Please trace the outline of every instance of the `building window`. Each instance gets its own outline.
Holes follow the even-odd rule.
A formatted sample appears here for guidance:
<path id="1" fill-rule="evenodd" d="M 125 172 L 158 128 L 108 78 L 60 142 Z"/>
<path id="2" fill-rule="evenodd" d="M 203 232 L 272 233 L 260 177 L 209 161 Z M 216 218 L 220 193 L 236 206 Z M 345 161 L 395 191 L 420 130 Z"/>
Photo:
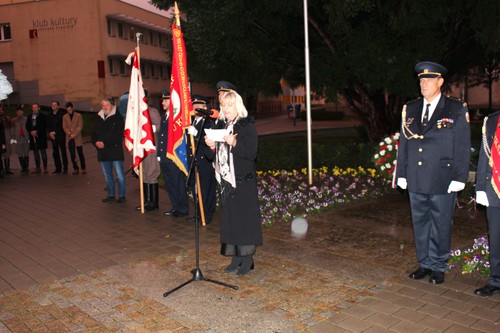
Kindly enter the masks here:
<path id="1" fill-rule="evenodd" d="M 110 58 L 108 59 L 109 73 L 112 75 L 116 74 L 115 71 L 113 58 Z"/>
<path id="2" fill-rule="evenodd" d="M 161 47 L 165 46 L 163 45 L 164 43 L 162 34 L 158 33 L 158 45 Z"/>
<path id="3" fill-rule="evenodd" d="M 150 44 L 152 45 L 156 45 L 154 36 L 154 32 L 152 31 L 149 32 L 149 36 Z"/>
<path id="4" fill-rule="evenodd" d="M 156 78 L 157 77 L 156 74 L 156 66 L 155 64 L 151 64 L 151 76 L 152 78 Z"/>
<path id="5" fill-rule="evenodd" d="M 108 36 L 113 36 L 112 25 L 112 21 L 109 19 L 107 19 L 107 30 Z"/>
<path id="6" fill-rule="evenodd" d="M 118 35 L 120 38 L 124 38 L 124 27 L 122 23 L 118 23 Z"/>
<path id="7" fill-rule="evenodd" d="M 123 61 L 119 61 L 120 69 L 120 75 L 124 76 L 127 75 L 126 66 L 125 68 L 126 63 Z"/>
<path id="8" fill-rule="evenodd" d="M 4 41 L 11 40 L 11 33 L 10 24 L 8 23 L 2 23 L 4 24 L 0 24 L 0 41 Z"/>

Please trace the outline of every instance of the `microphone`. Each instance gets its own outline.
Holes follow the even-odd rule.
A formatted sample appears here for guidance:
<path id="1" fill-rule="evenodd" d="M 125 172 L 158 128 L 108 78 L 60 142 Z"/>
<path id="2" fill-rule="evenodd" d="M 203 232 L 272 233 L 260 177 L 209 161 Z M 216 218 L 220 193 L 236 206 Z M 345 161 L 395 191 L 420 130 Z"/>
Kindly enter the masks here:
<path id="1" fill-rule="evenodd" d="M 195 110 L 196 112 L 206 116 L 208 116 L 211 118 L 217 119 L 219 115 L 219 111 L 217 109 L 205 110 L 207 109 L 197 108 Z"/>

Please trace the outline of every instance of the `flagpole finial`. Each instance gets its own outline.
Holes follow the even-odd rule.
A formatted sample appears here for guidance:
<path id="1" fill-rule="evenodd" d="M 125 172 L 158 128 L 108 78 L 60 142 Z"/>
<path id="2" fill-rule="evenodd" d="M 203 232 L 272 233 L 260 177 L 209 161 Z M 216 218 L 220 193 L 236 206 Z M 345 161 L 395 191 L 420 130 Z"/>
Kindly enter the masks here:
<path id="1" fill-rule="evenodd" d="M 139 32 L 138 33 L 137 31 L 136 36 L 137 47 L 139 47 L 140 38 L 143 34 Z"/>
<path id="2" fill-rule="evenodd" d="M 174 14 L 175 18 L 176 22 L 175 20 L 177 26 L 180 27 L 180 12 L 178 7 L 177 2 L 174 2 Z"/>

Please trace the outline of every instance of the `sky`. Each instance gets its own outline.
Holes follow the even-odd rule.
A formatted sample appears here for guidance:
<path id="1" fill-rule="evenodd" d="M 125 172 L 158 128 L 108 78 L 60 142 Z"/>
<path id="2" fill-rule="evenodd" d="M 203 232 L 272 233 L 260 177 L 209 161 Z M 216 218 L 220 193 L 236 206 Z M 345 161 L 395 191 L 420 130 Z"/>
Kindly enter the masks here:
<path id="1" fill-rule="evenodd" d="M 139 7 L 166 17 L 171 17 L 171 15 L 168 15 L 168 11 L 160 10 L 151 4 L 150 5 L 149 0 L 119 0 Z"/>

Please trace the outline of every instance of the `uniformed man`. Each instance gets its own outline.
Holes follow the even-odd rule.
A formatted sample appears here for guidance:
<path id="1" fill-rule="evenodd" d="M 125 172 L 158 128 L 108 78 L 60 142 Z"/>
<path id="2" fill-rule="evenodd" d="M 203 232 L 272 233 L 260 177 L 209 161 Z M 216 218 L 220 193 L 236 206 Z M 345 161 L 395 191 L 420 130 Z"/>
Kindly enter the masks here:
<path id="1" fill-rule="evenodd" d="M 158 199 L 159 192 L 158 185 L 158 178 L 160 175 L 160 165 L 157 156 L 157 152 L 155 151 L 146 156 L 142 161 L 143 181 L 144 203 L 144 211 L 152 211 L 159 208 Z M 155 143 L 158 147 L 161 118 L 159 111 L 155 108 L 151 106 L 148 106 L 151 121 L 154 134 Z M 148 91 L 145 89 L 145 97 L 148 98 Z M 137 206 L 136 210 L 140 211 L 142 206 Z"/>
<path id="2" fill-rule="evenodd" d="M 189 212 L 189 206 L 186 185 L 186 176 L 175 164 L 172 160 L 167 157 L 168 127 L 168 123 L 170 100 L 170 92 L 167 90 L 162 90 L 162 105 L 164 112 L 161 116 L 158 147 L 157 152 L 160 162 L 161 169 L 165 182 L 165 187 L 169 197 L 172 207 L 172 208 L 164 213 L 165 216 L 171 216 L 177 218 L 187 216 Z"/>
<path id="3" fill-rule="evenodd" d="M 421 62 L 416 65 L 415 69 L 418 74 L 422 98 L 408 102 L 403 108 L 402 123 L 397 162 L 397 185 L 403 189 L 408 189 L 409 194 L 417 256 L 419 268 L 408 276 L 412 279 L 421 279 L 430 275 L 429 282 L 433 284 L 443 283 L 450 250 L 452 219 L 457 193 L 465 187 L 468 176 L 470 153 L 470 130 L 467 104 L 441 94 L 441 88 L 444 82 L 443 76 L 447 70 L 444 66 L 433 62 Z"/>
<path id="4" fill-rule="evenodd" d="M 188 128 L 188 133 L 191 134 L 196 138 L 195 143 L 198 147 L 196 153 L 196 164 L 198 167 L 198 171 L 200 180 L 201 194 L 204 210 L 205 221 L 207 225 L 211 222 L 216 209 L 216 186 L 215 171 L 213 167 L 212 162 L 208 160 L 205 154 L 206 150 L 209 149 L 204 140 L 204 129 L 213 127 L 214 121 L 212 118 L 200 113 L 195 110 L 199 109 L 208 110 L 206 98 L 200 95 L 193 95 L 192 100 L 193 108 L 195 111 L 195 115 L 192 124 L 192 128 Z M 194 195 L 196 183 L 194 173 L 191 177 L 190 181 L 192 192 Z M 190 146 L 189 150 L 191 159 L 190 163 L 192 163 L 192 151 Z M 195 222 L 194 217 L 189 220 L 191 222 Z"/>
<path id="5" fill-rule="evenodd" d="M 476 178 L 476 203 L 486 206 L 487 217 L 489 228 L 489 250 L 490 276 L 486 285 L 474 291 L 475 295 L 486 297 L 500 292 L 500 121 L 500 112 L 496 112 L 484 119 L 483 132 L 483 139 L 480 152 Z"/>

